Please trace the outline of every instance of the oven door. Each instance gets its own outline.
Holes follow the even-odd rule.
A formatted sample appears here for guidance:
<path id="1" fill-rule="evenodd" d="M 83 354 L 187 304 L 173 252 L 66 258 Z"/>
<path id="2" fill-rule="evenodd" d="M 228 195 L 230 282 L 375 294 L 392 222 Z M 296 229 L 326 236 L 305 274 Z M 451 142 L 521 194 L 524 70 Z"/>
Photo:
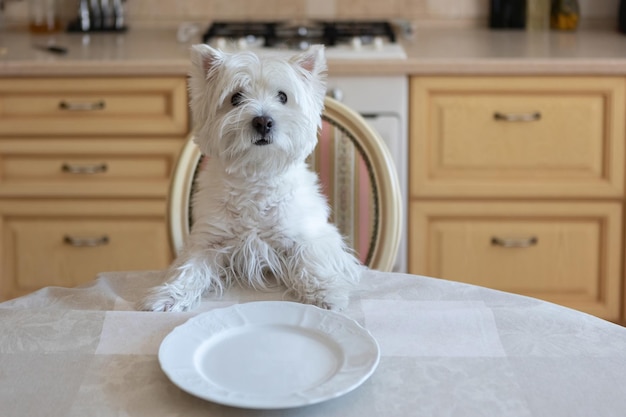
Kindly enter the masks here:
<path id="1" fill-rule="evenodd" d="M 343 103 L 355 111 L 361 114 L 380 135 L 387 146 L 395 163 L 403 199 L 403 231 L 407 231 L 408 187 L 408 140 L 407 136 L 408 88 L 408 78 L 404 76 L 348 76 L 334 77 L 330 76 L 328 80 L 327 87 L 327 94 Z M 394 272 L 407 272 L 407 244 L 406 233 L 403 233 Z"/>
<path id="2" fill-rule="evenodd" d="M 388 148 L 396 164 L 396 168 L 400 170 L 400 165 L 404 165 L 397 160 L 406 157 L 406 153 L 402 148 L 402 143 L 398 139 L 400 136 L 400 120 L 398 116 L 394 114 L 370 113 L 360 113 L 363 116 L 376 132 L 378 132 Z"/>
<path id="3" fill-rule="evenodd" d="M 407 152 L 403 148 L 403 142 L 399 140 L 401 133 L 401 124 L 399 116 L 395 114 L 371 113 L 360 113 L 376 132 L 377 131 L 387 146 L 397 168 L 399 179 L 402 178 L 402 174 L 406 169 Z M 406 237 L 404 233 L 401 240 L 399 253 L 393 268 L 393 272 L 405 272 L 407 268 L 406 262 L 406 258 L 403 252 L 406 250 Z M 401 185 L 403 196 L 405 192 L 404 187 L 407 185 L 401 181 Z M 406 207 L 403 207 L 403 217 L 406 218 Z M 406 225 L 404 218 L 402 222 Z"/>

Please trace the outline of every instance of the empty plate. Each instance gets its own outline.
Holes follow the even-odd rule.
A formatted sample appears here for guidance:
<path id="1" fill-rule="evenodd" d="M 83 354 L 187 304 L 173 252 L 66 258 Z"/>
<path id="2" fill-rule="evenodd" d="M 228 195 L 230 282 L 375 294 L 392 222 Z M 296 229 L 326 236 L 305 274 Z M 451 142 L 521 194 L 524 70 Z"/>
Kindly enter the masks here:
<path id="1" fill-rule="evenodd" d="M 174 384 L 192 395 L 221 404 L 245 408 L 272 409 L 295 407 L 317 403 L 345 394 L 362 384 L 374 371 L 379 361 L 379 346 L 370 333 L 355 321 L 338 313 L 299 303 L 275 301 L 261 301 L 234 305 L 200 314 L 173 330 L 162 342 L 159 352 L 159 361 L 164 372 Z"/>

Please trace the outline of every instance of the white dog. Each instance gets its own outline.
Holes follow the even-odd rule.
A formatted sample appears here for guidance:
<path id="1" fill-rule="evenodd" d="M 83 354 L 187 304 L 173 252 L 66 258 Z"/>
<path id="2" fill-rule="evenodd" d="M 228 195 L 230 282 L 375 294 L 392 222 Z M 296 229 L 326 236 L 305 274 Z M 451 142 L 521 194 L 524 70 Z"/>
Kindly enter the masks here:
<path id="1" fill-rule="evenodd" d="M 185 311 L 197 305 L 203 293 L 210 291 L 220 294 L 236 280 L 259 289 L 267 288 L 269 283 L 280 283 L 299 301 L 330 309 L 342 309 L 348 304 L 350 284 L 357 282 L 363 267 L 346 246 L 336 227 L 328 222 L 329 208 L 320 191 L 317 177 L 308 167 L 304 159 L 315 149 L 324 101 L 326 64 L 323 47 L 318 45 L 288 59 L 267 56 L 260 57 L 250 52 L 228 54 L 204 45 L 195 45 L 192 51 L 192 69 L 190 81 L 191 108 L 196 130 L 196 143 L 208 160 L 198 179 L 198 187 L 192 202 L 193 226 L 186 246 L 168 271 L 166 282 L 152 290 L 139 306 L 142 310 L 163 311 Z"/>

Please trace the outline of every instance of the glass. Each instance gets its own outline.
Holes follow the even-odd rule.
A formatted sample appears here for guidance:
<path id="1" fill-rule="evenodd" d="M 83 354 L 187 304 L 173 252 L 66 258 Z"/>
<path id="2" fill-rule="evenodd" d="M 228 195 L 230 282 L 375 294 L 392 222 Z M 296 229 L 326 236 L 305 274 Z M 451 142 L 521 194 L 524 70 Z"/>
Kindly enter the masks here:
<path id="1" fill-rule="evenodd" d="M 33 33 L 49 33 L 59 31 L 61 28 L 61 23 L 56 8 L 56 0 L 29 0 L 29 30 Z"/>

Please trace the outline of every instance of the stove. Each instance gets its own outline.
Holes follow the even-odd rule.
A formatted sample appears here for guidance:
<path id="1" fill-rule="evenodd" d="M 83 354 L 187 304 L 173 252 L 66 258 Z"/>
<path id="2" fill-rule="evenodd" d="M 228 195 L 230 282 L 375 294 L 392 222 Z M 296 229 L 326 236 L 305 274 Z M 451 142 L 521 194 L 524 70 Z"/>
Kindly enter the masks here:
<path id="1" fill-rule="evenodd" d="M 403 48 L 396 41 L 396 34 L 391 23 L 386 21 L 322 21 L 307 20 L 303 21 L 232 22 L 222 21 L 214 22 L 203 35 L 203 42 L 226 51 L 246 50 L 263 51 L 283 51 L 304 50 L 313 44 L 324 44 L 326 48 L 326 56 L 330 59 L 405 59 L 406 55 Z"/>

